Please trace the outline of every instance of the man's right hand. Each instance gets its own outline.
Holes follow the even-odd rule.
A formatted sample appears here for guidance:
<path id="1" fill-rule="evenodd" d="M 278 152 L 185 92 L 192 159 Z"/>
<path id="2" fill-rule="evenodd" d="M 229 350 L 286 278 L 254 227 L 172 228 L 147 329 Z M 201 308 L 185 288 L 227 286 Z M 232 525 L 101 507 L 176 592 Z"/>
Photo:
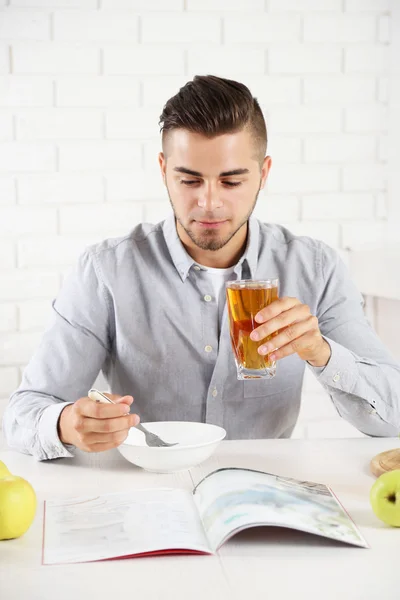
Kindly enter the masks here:
<path id="1" fill-rule="evenodd" d="M 65 444 L 71 444 L 80 449 L 87 452 L 100 452 L 114 448 L 122 444 L 128 435 L 130 428 L 138 424 L 140 419 L 138 415 L 128 413 L 134 397 L 104 394 L 116 403 L 98 403 L 84 396 L 72 404 L 67 405 L 61 412 L 58 424 L 58 431 L 61 442 Z"/>

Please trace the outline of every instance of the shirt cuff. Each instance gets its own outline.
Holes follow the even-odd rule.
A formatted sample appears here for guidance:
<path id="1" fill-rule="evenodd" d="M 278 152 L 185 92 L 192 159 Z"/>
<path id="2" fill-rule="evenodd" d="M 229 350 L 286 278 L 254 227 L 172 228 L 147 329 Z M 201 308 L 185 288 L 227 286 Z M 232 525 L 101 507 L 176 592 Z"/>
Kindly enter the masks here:
<path id="1" fill-rule="evenodd" d="M 43 412 L 38 425 L 38 433 L 42 449 L 45 455 L 44 459 L 51 459 L 63 457 L 74 457 L 73 451 L 75 447 L 72 445 L 62 443 L 58 434 L 58 423 L 61 412 L 68 405 L 73 403 L 70 402 L 62 402 L 48 406 Z"/>
<path id="2" fill-rule="evenodd" d="M 349 350 L 343 346 L 324 336 L 325 341 L 329 344 L 331 351 L 331 355 L 327 364 L 323 367 L 315 367 L 309 365 L 320 383 L 347 393 L 351 393 L 355 385 L 358 375 L 356 359 L 355 355 Z"/>

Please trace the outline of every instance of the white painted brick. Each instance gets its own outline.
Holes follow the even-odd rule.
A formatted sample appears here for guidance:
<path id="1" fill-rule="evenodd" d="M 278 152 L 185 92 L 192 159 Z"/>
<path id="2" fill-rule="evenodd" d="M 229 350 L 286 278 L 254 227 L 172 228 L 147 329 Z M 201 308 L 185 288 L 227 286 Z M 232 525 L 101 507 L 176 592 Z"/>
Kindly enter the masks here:
<path id="1" fill-rule="evenodd" d="M 138 42 L 138 16 L 129 12 L 103 11 L 84 11 L 59 11 L 54 13 L 54 39 L 62 41 L 96 41 Z"/>
<path id="2" fill-rule="evenodd" d="M 99 111 L 89 110 L 83 111 L 58 109 L 54 109 L 43 111 L 18 111 L 16 118 L 16 125 L 17 139 L 25 141 L 42 140 L 73 139 L 101 139 L 103 135 L 102 115 Z"/>
<path id="3" fill-rule="evenodd" d="M 132 111 L 123 110 L 115 111 L 109 111 L 106 115 L 106 138 L 111 139 L 138 139 L 159 138 L 160 136 L 158 123 L 160 112 L 162 108 L 162 101 L 157 109 L 145 109 L 139 108 Z"/>
<path id="4" fill-rule="evenodd" d="M 359 136 L 342 134 L 334 136 L 325 136 L 309 138 L 305 139 L 305 162 L 325 162 L 329 163 L 344 162 L 354 162 L 373 161 L 375 157 L 375 140 L 370 136 Z"/>
<path id="5" fill-rule="evenodd" d="M 345 166 L 343 169 L 343 186 L 345 191 L 378 191 L 385 190 L 387 186 L 387 169 L 385 165 L 374 164 L 372 165 L 364 165 Z"/>
<path id="6" fill-rule="evenodd" d="M 240 49 L 236 48 L 229 48 L 229 52 L 224 48 L 217 48 L 211 50 L 206 48 L 198 49 L 189 48 L 188 53 L 188 79 L 197 74 L 212 74 L 223 77 L 235 79 L 241 74 L 252 75 L 260 75 L 265 73 L 265 55 L 264 51 L 261 47 Z"/>
<path id="7" fill-rule="evenodd" d="M 319 73 L 323 74 L 330 73 L 339 73 L 341 69 L 341 50 L 340 46 L 323 44 L 319 45 L 315 44 L 304 44 L 300 45 L 292 44 L 293 45 L 271 46 L 268 51 L 268 66 L 270 74 L 281 73 L 296 74 Z"/>
<path id="8" fill-rule="evenodd" d="M 45 271 L 30 271 L 14 270 L 0 273 L 0 301 L 21 300 L 28 298 L 32 299 L 37 298 L 48 298 L 56 294 L 59 287 L 59 277 L 58 273 Z"/>
<path id="9" fill-rule="evenodd" d="M 113 77 L 101 76 L 61 77 L 56 79 L 56 103 L 58 106 L 89 107 L 111 107 L 128 106 L 132 108 L 139 105 L 139 82 L 130 77 L 112 76 Z"/>
<path id="10" fill-rule="evenodd" d="M 304 18 L 304 38 L 305 42 L 323 42 L 327 43 L 331 42 L 340 43 L 374 42 L 376 34 L 376 25 L 374 16 L 364 15 L 329 16 L 323 15 L 306 15 Z"/>
<path id="11" fill-rule="evenodd" d="M 387 77 L 383 77 L 378 79 L 378 100 L 379 102 L 387 104 L 388 103 L 389 95 L 389 81 Z"/>
<path id="12" fill-rule="evenodd" d="M 352 220 L 373 219 L 374 213 L 375 200 L 373 194 L 348 194 L 343 193 L 339 194 L 321 194 L 307 195 L 302 197 L 302 215 L 305 220 Z"/>
<path id="13" fill-rule="evenodd" d="M 43 331 L 50 320 L 51 314 L 51 302 L 45 301 L 28 301 L 18 304 L 19 318 L 19 330 L 24 332 L 27 331 Z"/>
<path id="14" fill-rule="evenodd" d="M 198 43 L 208 44 L 219 43 L 221 39 L 221 31 L 220 18 L 216 15 L 205 15 L 184 13 L 179 15 L 163 14 L 162 13 L 155 16 L 142 16 L 142 43 L 172 43 L 175 45 L 181 43 L 195 44 Z"/>
<path id="15" fill-rule="evenodd" d="M 60 267 L 69 266 L 75 263 L 79 256 L 85 249 L 88 245 L 93 244 L 99 241 L 98 236 L 89 235 L 79 236 L 48 236 L 34 239 L 30 238 L 26 239 L 21 239 L 18 243 L 18 265 L 20 268 L 43 267 Z"/>
<path id="16" fill-rule="evenodd" d="M 378 155 L 379 161 L 383 162 L 387 162 L 389 159 L 389 141 L 388 136 L 384 135 L 386 136 L 381 136 L 378 140 Z"/>
<path id="17" fill-rule="evenodd" d="M 14 171 L 18 172 L 29 171 L 52 171 L 55 167 L 55 149 L 51 144 L 29 143 L 19 143 L 10 142 L 0 144 L 0 171 Z"/>
<path id="18" fill-rule="evenodd" d="M 378 41 L 382 43 L 389 43 L 390 41 L 391 36 L 390 27 L 390 18 L 387 16 L 380 16 L 378 22 Z"/>
<path id="19" fill-rule="evenodd" d="M 10 68 L 9 53 L 8 47 L 5 45 L 0 45 L 0 74 L 6 74 L 10 72 Z"/>
<path id="20" fill-rule="evenodd" d="M 102 7 L 107 8 L 129 8 L 137 11 L 150 12 L 157 11 L 155 12 L 164 11 L 181 11 L 184 7 L 184 0 L 102 0 Z"/>
<path id="21" fill-rule="evenodd" d="M 52 103 L 52 84 L 50 79 L 39 76 L 35 77 L 27 76 L 9 75 L 0 77 L 0 107 L 13 107 L 27 106 L 31 107 L 38 106 L 50 106 Z"/>
<path id="22" fill-rule="evenodd" d="M 264 106 L 269 109 L 272 105 L 295 105 L 300 103 L 301 93 L 300 87 L 301 83 L 300 77 L 276 76 L 248 76 L 244 75 L 239 80 L 248 87 L 254 97 L 256 97 L 262 107 Z"/>
<path id="23" fill-rule="evenodd" d="M 55 175 L 35 176 L 23 176 L 18 179 L 18 200 L 19 204 L 52 204 L 85 203 L 102 202 L 104 198 L 104 194 L 103 181 L 101 175 L 90 175 L 80 174 L 75 176 L 71 175 L 53 174 Z"/>
<path id="24" fill-rule="evenodd" d="M 160 175 L 160 170 L 158 160 L 158 156 L 160 151 L 162 150 L 160 141 L 148 141 L 143 144 L 144 150 L 144 163 L 145 169 L 149 178 L 156 177 L 158 182 Z"/>
<path id="25" fill-rule="evenodd" d="M 4 269 L 13 268 L 15 265 L 15 253 L 14 242 L 11 240 L 4 240 L 6 239 L 0 241 L 0 269 Z"/>
<path id="26" fill-rule="evenodd" d="M 138 171 L 134 173 L 106 175 L 106 193 L 107 201 L 114 202 L 139 201 L 143 201 L 147 199 L 160 199 L 166 196 L 166 190 L 160 173 L 158 177 L 154 177 L 145 171 Z"/>
<path id="27" fill-rule="evenodd" d="M 272 159 L 278 163 L 293 163 L 301 161 L 301 139 L 298 137 L 273 136 L 268 144 L 268 152 L 272 157 Z"/>
<path id="28" fill-rule="evenodd" d="M 381 219 L 387 219 L 388 215 L 387 202 L 388 204 L 387 193 L 388 192 L 381 192 L 376 194 L 376 218 Z"/>
<path id="29" fill-rule="evenodd" d="M 172 209 L 170 203 L 166 200 L 162 201 L 156 202 L 148 202 L 144 203 L 144 211 L 143 222 L 155 224 L 169 217 L 172 213 Z"/>
<path id="30" fill-rule="evenodd" d="M 366 106 L 362 106 L 347 108 L 345 112 L 345 130 L 352 132 L 382 132 L 387 131 L 388 117 L 388 111 L 387 107 L 378 105 L 372 106 Z"/>
<path id="31" fill-rule="evenodd" d="M 0 396 L 8 396 L 18 387 L 19 383 L 19 378 L 18 371 L 16 367 L 2 367 L 0 370 Z"/>
<path id="32" fill-rule="evenodd" d="M 11 204 L 15 203 L 16 200 L 15 185 L 14 179 L 11 177 L 0 177 L 0 205 Z"/>
<path id="33" fill-rule="evenodd" d="M 109 141 L 105 142 L 83 142 L 69 143 L 65 142 L 61 143 L 59 148 L 60 156 L 60 171 L 68 170 L 73 171 L 89 170 L 91 171 L 96 170 L 100 171 L 107 170 L 129 170 L 134 165 L 140 164 L 141 158 L 141 149 L 139 143 L 124 141 Z"/>
<path id="34" fill-rule="evenodd" d="M 0 333 L 15 331 L 17 328 L 17 309 L 15 304 L 11 303 L 0 303 Z"/>
<path id="35" fill-rule="evenodd" d="M 367 437 L 348 422 L 339 417 L 337 419 L 323 420 L 306 424 L 306 429 L 305 434 L 307 439 L 317 439 L 322 438 L 326 439 L 333 438 L 337 439 L 354 438 L 363 438 Z"/>
<path id="36" fill-rule="evenodd" d="M 15 365 L 22 363 L 27 363 L 30 359 L 39 343 L 41 337 L 41 333 L 19 333 L 10 333 L 2 336 L 2 340 L 0 346 L 0 365 L 8 366 Z"/>
<path id="37" fill-rule="evenodd" d="M 299 219 L 300 210 L 299 207 L 299 198 L 293 195 L 286 195 L 270 194 L 261 192 L 258 199 L 253 215 L 264 222 L 281 224 L 284 221 L 290 223 Z"/>
<path id="38" fill-rule="evenodd" d="M 61 208 L 60 213 L 60 228 L 62 234 L 104 233 L 108 236 L 114 236 L 127 235 L 136 225 L 142 221 L 143 212 L 141 203 L 130 202 L 125 204 L 93 205 L 73 207 L 73 206 Z"/>
<path id="39" fill-rule="evenodd" d="M 305 236 L 320 240 L 321 240 L 333 248 L 339 248 L 339 224 L 322 221 L 317 222 L 315 221 L 301 221 L 288 223 L 283 222 L 281 223 L 296 235 L 301 236 Z"/>
<path id="40" fill-rule="evenodd" d="M 323 0 L 323 2 L 320 0 L 269 0 L 268 8 L 271 12 L 278 11 L 282 12 L 289 11 L 305 12 L 314 10 L 319 11 L 341 11 L 341 0 Z"/>
<path id="41" fill-rule="evenodd" d="M 382 74 L 388 72 L 390 57 L 388 46 L 370 45 L 358 45 L 360 46 L 349 47 L 345 49 L 345 72 L 374 73 Z"/>
<path id="42" fill-rule="evenodd" d="M 161 114 L 163 105 L 168 99 L 178 93 L 181 87 L 185 85 L 190 78 L 186 75 L 182 75 L 180 76 L 170 76 L 148 77 L 145 78 L 142 83 L 143 93 L 143 104 L 146 108 L 155 107 L 158 109 L 158 114 Z"/>
<path id="43" fill-rule="evenodd" d="M 342 229 L 342 244 L 344 248 L 350 248 L 353 250 L 361 248 L 366 245 L 384 243 L 387 238 L 387 224 L 377 222 L 373 223 L 360 221 L 360 222 L 345 223 L 341 225 Z"/>
<path id="44" fill-rule="evenodd" d="M 5 141 L 11 141 L 13 138 L 13 118 L 12 114 L 0 113 L 0 142 Z"/>
<path id="45" fill-rule="evenodd" d="M 373 103 L 375 100 L 375 92 L 376 82 L 375 77 L 340 75 L 329 77 L 304 77 L 304 96 L 306 104 L 323 104 L 338 105 L 336 104 L 348 105 L 354 103 L 360 104 L 365 103 Z"/>
<path id="46" fill-rule="evenodd" d="M 224 12 L 228 10 L 231 11 L 244 11 L 248 12 L 259 11 L 264 12 L 265 3 L 264 0 L 229 0 L 229 8 L 227 6 L 226 0 L 187 0 L 187 11 L 219 11 Z"/>
<path id="47" fill-rule="evenodd" d="M 268 191 L 275 194 L 282 193 L 295 193 L 293 194 L 312 192 L 330 192 L 337 191 L 339 186 L 339 171 L 337 167 L 321 165 L 298 165 L 294 164 L 286 165 L 281 165 L 277 164 L 272 166 L 271 171 L 268 177 Z"/>
<path id="48" fill-rule="evenodd" d="M 345 10 L 351 12 L 373 11 L 378 12 L 382 12 L 390 10 L 391 6 L 391 0 L 345 0 Z"/>
<path id="49" fill-rule="evenodd" d="M 14 11 L 9 10 L 2 11 L 0 19 L 0 40 L 10 40 L 13 42 L 23 40 L 31 41 L 40 40 L 50 40 L 50 22 L 49 15 L 43 12 L 35 11 Z"/>
<path id="50" fill-rule="evenodd" d="M 122 45 L 116 46 L 106 46 L 104 49 L 104 65 L 105 73 L 122 75 L 126 74 L 139 75 L 152 75 L 165 74 L 178 75 L 184 73 L 184 54 L 181 48 L 175 47 L 166 47 L 162 45 L 152 45 L 151 49 L 142 46 Z"/>
<path id="51" fill-rule="evenodd" d="M 269 112 L 268 126 L 273 135 L 284 133 L 320 133 L 338 132 L 341 128 L 341 112 L 339 108 L 331 107 L 323 107 L 317 108 L 313 107 L 281 108 L 272 108 Z"/>
<path id="52" fill-rule="evenodd" d="M 13 69 L 16 74 L 27 74 L 31 73 L 42 74 L 68 74 L 81 73 L 94 74 L 98 73 L 99 67 L 99 50 L 95 47 L 83 44 L 73 44 L 48 42 L 38 42 L 34 43 L 19 43 L 13 45 Z"/>
<path id="53" fill-rule="evenodd" d="M 57 219 L 56 210 L 51 208 L 42 208 L 38 207 L 32 208 L 14 206 L 12 207 L 3 207 L 1 212 L 0 231 L 0 235 L 16 235 L 49 233 L 56 232 L 57 226 Z"/>
<path id="54" fill-rule="evenodd" d="M 53 9 L 58 8 L 79 8 L 83 9 L 92 8 L 97 8 L 97 0 L 10 0 L 12 5 L 12 6 L 21 7 L 31 8 L 32 6 L 37 7 L 49 8 Z"/>
<path id="55" fill-rule="evenodd" d="M 285 15 L 286 16 L 260 15 L 250 13 L 245 15 L 226 16 L 224 19 L 224 36 L 225 42 L 229 44 L 253 43 L 259 43 L 264 44 L 272 42 L 294 42 L 299 40 L 300 32 L 300 18 L 297 16 Z"/>

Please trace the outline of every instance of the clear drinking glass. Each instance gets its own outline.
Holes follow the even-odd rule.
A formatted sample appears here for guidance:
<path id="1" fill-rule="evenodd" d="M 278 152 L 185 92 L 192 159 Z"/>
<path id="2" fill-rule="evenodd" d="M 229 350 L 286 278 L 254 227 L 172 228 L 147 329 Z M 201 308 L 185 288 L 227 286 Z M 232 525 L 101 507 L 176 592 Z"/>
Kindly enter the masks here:
<path id="1" fill-rule="evenodd" d="M 239 280 L 226 282 L 226 295 L 229 319 L 232 347 L 237 368 L 237 376 L 239 380 L 250 379 L 270 379 L 276 374 L 276 362 L 270 360 L 269 355 L 260 355 L 257 350 L 261 344 L 267 342 L 277 334 L 276 332 L 259 341 L 252 341 L 249 334 L 256 328 L 261 325 L 253 320 L 258 312 L 278 298 L 279 279 L 275 278 L 266 280 Z"/>

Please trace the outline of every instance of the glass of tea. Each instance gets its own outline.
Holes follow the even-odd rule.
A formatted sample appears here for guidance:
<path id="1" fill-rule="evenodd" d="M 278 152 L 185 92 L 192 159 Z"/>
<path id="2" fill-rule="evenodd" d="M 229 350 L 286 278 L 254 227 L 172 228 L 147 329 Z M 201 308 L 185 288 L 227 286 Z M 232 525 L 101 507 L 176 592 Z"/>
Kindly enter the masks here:
<path id="1" fill-rule="evenodd" d="M 259 346 L 274 337 L 278 332 L 274 333 L 259 341 L 253 341 L 250 337 L 251 332 L 261 324 L 255 321 L 255 317 L 260 310 L 278 299 L 279 279 L 270 279 L 266 280 L 239 280 L 226 282 L 226 295 L 232 347 L 237 368 L 237 376 L 239 380 L 250 379 L 270 379 L 276 374 L 276 362 L 269 359 L 270 354 L 262 355 L 258 353 Z"/>

